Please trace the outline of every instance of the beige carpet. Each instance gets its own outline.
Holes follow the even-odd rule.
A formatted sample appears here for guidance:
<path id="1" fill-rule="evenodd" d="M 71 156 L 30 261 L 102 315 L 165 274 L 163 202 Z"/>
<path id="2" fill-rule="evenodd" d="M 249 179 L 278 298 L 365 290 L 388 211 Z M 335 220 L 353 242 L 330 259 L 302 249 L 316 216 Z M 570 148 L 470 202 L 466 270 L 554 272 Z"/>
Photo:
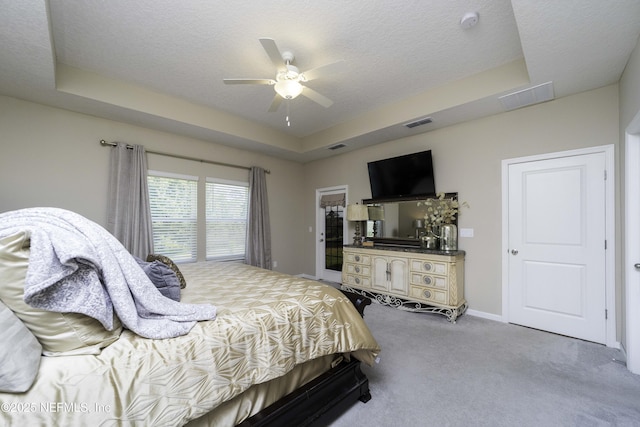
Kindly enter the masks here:
<path id="1" fill-rule="evenodd" d="M 453 325 L 442 316 L 405 312 L 373 303 L 365 309 L 365 320 L 381 346 L 380 363 L 371 368 L 362 368 L 369 378 L 372 398 L 367 404 L 359 402 L 333 423 L 333 427 L 374 426 L 640 426 L 640 376 L 631 374 L 619 359 L 624 358 L 621 351 L 592 343 L 522 327 L 464 315 Z"/>

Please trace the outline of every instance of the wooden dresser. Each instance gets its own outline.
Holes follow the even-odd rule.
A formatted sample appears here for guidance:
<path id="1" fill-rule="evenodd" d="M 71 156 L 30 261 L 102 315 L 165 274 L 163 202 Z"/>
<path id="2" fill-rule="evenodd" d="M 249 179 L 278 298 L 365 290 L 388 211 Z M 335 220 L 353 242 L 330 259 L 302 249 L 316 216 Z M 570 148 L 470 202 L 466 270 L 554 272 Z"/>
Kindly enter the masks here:
<path id="1" fill-rule="evenodd" d="M 344 246 L 342 278 L 342 289 L 371 298 L 382 304 L 411 311 L 438 313 L 444 315 L 453 323 L 466 310 L 467 304 L 464 298 L 464 251 L 444 252 L 417 248 Z"/>

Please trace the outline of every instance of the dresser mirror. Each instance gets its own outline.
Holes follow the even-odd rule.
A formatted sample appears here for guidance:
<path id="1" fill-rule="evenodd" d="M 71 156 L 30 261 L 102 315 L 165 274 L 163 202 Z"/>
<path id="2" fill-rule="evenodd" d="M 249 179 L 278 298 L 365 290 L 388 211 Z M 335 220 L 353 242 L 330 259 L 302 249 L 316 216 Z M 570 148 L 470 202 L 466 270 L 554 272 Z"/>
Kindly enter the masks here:
<path id="1" fill-rule="evenodd" d="M 386 200 L 365 199 L 361 202 L 369 207 L 369 220 L 365 222 L 366 239 L 381 244 L 415 246 L 420 246 L 420 237 L 426 233 L 426 226 L 424 218 L 427 209 L 424 203 L 428 198 L 421 198 Z M 457 199 L 457 193 L 445 193 L 445 199 Z"/>

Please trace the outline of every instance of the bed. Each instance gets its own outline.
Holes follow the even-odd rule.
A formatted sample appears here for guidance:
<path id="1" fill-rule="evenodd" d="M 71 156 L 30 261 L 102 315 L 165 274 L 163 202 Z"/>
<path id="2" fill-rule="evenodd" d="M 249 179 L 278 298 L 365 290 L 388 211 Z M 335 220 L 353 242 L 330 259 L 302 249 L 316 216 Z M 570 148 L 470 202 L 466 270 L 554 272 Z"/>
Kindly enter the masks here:
<path id="1" fill-rule="evenodd" d="M 176 265 L 186 284 L 180 291 L 181 303 L 188 307 L 209 303 L 215 305 L 215 319 L 194 322 L 188 333 L 165 339 L 145 338 L 120 325 L 117 314 L 111 331 L 104 327 L 108 344 L 96 350 L 94 345 L 87 354 L 54 353 L 50 356 L 38 356 L 34 379 L 25 392 L 0 393 L 0 424 L 54 426 L 86 425 L 107 426 L 161 425 L 165 426 L 304 425 L 319 421 L 322 415 L 333 416 L 332 409 L 341 410 L 358 400 L 366 401 L 370 397 L 366 378 L 360 369 L 360 362 L 372 365 L 380 349 L 350 298 L 335 288 L 310 280 L 248 266 L 240 262 L 210 262 Z M 15 235 L 4 236 L 0 226 L 0 277 L 4 282 L 15 263 L 4 263 L 2 251 L 11 252 L 12 248 L 5 243 Z M 19 363 L 26 359 L 26 352 L 21 353 Z M 0 320 L 11 314 L 5 309 Z"/>

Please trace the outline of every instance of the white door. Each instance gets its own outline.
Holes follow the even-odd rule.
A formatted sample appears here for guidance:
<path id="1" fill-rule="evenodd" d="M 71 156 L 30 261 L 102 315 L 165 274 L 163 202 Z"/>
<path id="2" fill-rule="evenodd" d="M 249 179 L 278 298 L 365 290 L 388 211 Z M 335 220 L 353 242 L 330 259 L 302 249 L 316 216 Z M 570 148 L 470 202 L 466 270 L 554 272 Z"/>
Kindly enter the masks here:
<path id="1" fill-rule="evenodd" d="M 341 283 L 342 257 L 342 249 L 347 231 L 347 224 L 345 212 L 345 208 L 347 197 L 347 186 L 339 186 L 335 187 L 325 188 L 316 190 L 316 204 L 317 208 L 316 215 L 316 278 L 337 283 Z M 339 199 L 342 194 L 343 204 L 330 202 L 328 206 L 323 206 L 323 197 L 331 200 L 337 197 Z"/>
<path id="2" fill-rule="evenodd" d="M 600 343 L 606 342 L 606 317 L 605 182 L 606 156 L 602 152 L 511 164 L 508 169 L 508 276 L 509 322 Z"/>

